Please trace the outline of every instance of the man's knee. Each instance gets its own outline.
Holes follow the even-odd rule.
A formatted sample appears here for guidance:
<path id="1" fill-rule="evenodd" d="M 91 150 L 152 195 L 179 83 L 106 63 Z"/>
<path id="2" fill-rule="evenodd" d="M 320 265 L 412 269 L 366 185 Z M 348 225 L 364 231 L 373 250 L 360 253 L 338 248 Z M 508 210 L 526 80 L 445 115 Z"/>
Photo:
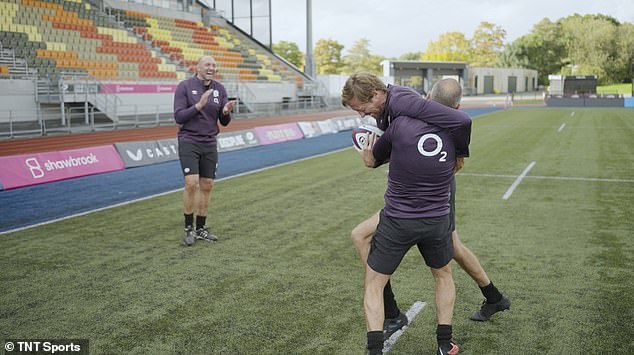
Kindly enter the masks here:
<path id="1" fill-rule="evenodd" d="M 188 192 L 195 192 L 198 187 L 198 179 L 188 178 L 186 176 L 185 181 L 184 189 Z"/>
<path id="2" fill-rule="evenodd" d="M 378 290 L 382 293 L 385 286 L 390 277 L 390 275 L 383 274 L 378 272 L 373 269 L 368 265 L 366 265 L 365 282 L 365 286 L 367 291 L 372 290 Z"/>
<path id="3" fill-rule="evenodd" d="M 452 264 L 448 263 L 446 265 L 440 268 L 431 268 L 432 273 L 436 281 L 445 280 L 451 280 L 452 278 L 452 272 L 451 265 Z"/>
<path id="4" fill-rule="evenodd" d="M 353 244 L 357 247 L 368 245 L 370 242 L 372 234 L 368 234 L 367 230 L 361 225 L 359 225 L 353 229 L 351 233 L 351 237 Z"/>
<path id="5" fill-rule="evenodd" d="M 456 231 L 452 231 L 452 240 L 454 256 L 454 259 L 459 260 L 461 259 L 464 254 L 464 245 L 462 244 Z"/>
<path id="6" fill-rule="evenodd" d="M 373 234 L 377 227 L 378 223 L 378 213 L 359 224 L 352 230 L 351 234 L 351 238 L 354 244 L 357 248 L 363 246 L 369 245 Z"/>
<path id="7" fill-rule="evenodd" d="M 213 184 L 213 180 L 211 179 L 205 178 L 201 178 L 199 182 L 200 190 L 204 192 L 209 192 L 212 190 Z"/>

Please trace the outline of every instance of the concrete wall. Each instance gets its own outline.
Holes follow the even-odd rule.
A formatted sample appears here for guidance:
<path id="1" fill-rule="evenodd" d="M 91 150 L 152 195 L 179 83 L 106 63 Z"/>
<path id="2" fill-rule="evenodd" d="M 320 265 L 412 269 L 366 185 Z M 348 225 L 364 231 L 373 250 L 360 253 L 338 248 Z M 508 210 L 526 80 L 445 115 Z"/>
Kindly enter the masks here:
<path id="1" fill-rule="evenodd" d="M 291 83 L 278 83 L 270 82 L 272 83 L 262 82 L 244 82 L 240 84 L 247 87 L 249 91 L 253 94 L 253 98 L 243 98 L 251 103 L 278 103 L 282 102 L 284 98 L 290 98 L 291 100 L 295 100 L 297 90 L 295 85 Z"/>
<path id="2" fill-rule="evenodd" d="M 121 115 L 130 115 L 135 113 L 135 109 L 137 114 L 147 114 L 164 113 L 173 112 L 173 105 L 174 93 L 143 93 L 121 94 L 117 95 L 121 101 L 118 107 L 118 113 Z"/>
<path id="3" fill-rule="evenodd" d="M 477 67 L 469 67 L 468 72 L 468 82 L 466 86 L 470 88 L 476 88 L 475 94 L 485 94 L 485 76 L 493 76 L 493 88 L 495 93 L 508 93 L 509 89 L 508 85 L 509 77 L 516 77 L 516 92 L 521 92 L 534 91 L 537 89 L 535 86 L 537 82 L 537 71 L 528 69 L 516 68 L 499 68 Z M 526 85 L 526 79 L 528 79 L 528 85 Z"/>
<path id="4" fill-rule="evenodd" d="M 0 79 L 0 123 L 8 123 L 10 119 L 14 122 L 34 121 L 37 117 L 37 107 L 35 99 L 35 84 L 34 80 L 18 79 Z"/>

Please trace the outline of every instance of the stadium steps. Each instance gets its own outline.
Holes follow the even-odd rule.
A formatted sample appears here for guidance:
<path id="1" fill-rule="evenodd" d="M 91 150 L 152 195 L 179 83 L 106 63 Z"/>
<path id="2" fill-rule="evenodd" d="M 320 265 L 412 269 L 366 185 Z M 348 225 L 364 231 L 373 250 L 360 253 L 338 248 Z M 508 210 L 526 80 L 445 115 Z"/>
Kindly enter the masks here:
<path id="1" fill-rule="evenodd" d="M 94 117 L 98 117 L 116 124 L 118 120 L 117 110 L 121 100 L 114 94 L 99 92 L 99 88 L 103 85 L 96 78 L 84 73 L 71 73 L 61 72 L 62 81 L 56 82 L 43 78 L 37 81 L 37 101 L 41 107 L 48 105 L 58 106 L 62 122 L 66 118 L 63 112 L 68 109 L 79 108 L 75 109 L 74 116 L 91 114 L 91 122 L 88 124 L 94 124 Z"/>
<path id="2" fill-rule="evenodd" d="M 34 76 L 38 73 L 33 69 L 29 68 L 27 60 L 16 55 L 14 50 L 7 48 L 8 49 L 2 48 L 0 51 L 0 67 L 2 68 L 0 71 L 0 75 L 10 76 L 25 77 Z"/>

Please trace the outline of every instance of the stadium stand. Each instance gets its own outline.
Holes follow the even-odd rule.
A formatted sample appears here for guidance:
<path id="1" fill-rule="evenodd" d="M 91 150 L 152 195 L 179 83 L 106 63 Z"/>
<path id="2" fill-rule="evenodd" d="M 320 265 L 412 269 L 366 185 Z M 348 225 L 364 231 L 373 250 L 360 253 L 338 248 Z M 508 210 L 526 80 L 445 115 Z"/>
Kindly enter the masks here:
<path id="1" fill-rule="evenodd" d="M 31 68 L 35 68 L 40 75 L 58 78 L 61 73 L 71 73 L 88 74 L 100 80 L 113 81 L 142 81 L 146 79 L 169 81 L 179 81 L 186 77 L 186 72 L 193 72 L 196 61 L 203 55 L 214 55 L 222 71 L 219 79 L 230 82 L 263 80 L 268 81 L 291 81 L 301 88 L 304 78 L 272 55 L 252 45 L 235 30 L 216 24 L 206 28 L 203 23 L 160 16 L 156 16 L 128 10 L 112 9 L 110 17 L 87 2 L 76 0 L 65 1 L 61 0 L 1 0 L 0 7 L 3 15 L 0 24 L 0 41 L 4 47 L 13 49 L 17 57 L 24 57 Z"/>
<path id="2" fill-rule="evenodd" d="M 24 57 L 30 67 L 36 69 L 39 76 L 48 77 L 54 81 L 63 73 L 87 74 L 99 80 L 114 81 L 150 78 L 154 80 L 162 80 L 182 78 L 186 75 L 184 71 L 178 71 L 176 66 L 169 64 L 154 51 L 148 49 L 143 43 L 123 29 L 117 28 L 115 23 L 94 9 L 90 4 L 79 1 L 67 1 L 57 0 L 51 1 L 24 0 L 12 2 L 1 2 L 2 16 L 0 40 L 5 47 L 12 48 L 17 56 Z"/>
<path id="3" fill-rule="evenodd" d="M 217 24 L 205 27 L 202 22 L 197 22 L 150 15 L 138 12 L 114 9 L 114 14 L 129 28 L 144 39 L 151 42 L 152 46 L 159 49 L 163 52 L 193 73 L 196 62 L 203 55 L 213 55 L 218 63 L 221 73 L 218 78 L 227 82 L 265 80 L 263 81 L 292 81 L 300 87 L 303 83 L 303 77 L 292 72 L 277 59 L 273 60 L 271 55 L 260 53 L 256 47 L 251 45 L 244 39 L 240 40 L 238 32 Z"/>
<path id="4" fill-rule="evenodd" d="M 15 122 L 26 120 L 35 113 L 39 127 L 31 132 L 44 134 L 56 125 L 63 132 L 73 123 L 89 124 L 94 128 L 97 121 L 104 122 L 105 129 L 111 129 L 125 122 L 128 116 L 134 115 L 134 125 L 138 125 L 143 115 L 150 117 L 153 124 L 171 121 L 171 105 L 166 105 L 177 83 L 193 73 L 198 59 L 203 55 L 214 55 L 218 64 L 218 77 L 226 87 L 231 98 L 239 101 L 237 113 L 271 115 L 294 106 L 296 114 L 299 109 L 318 109 L 327 105 L 319 96 L 319 84 L 273 54 L 269 49 L 222 18 L 213 16 L 202 21 L 195 21 L 177 11 L 157 12 L 150 6 L 134 4 L 134 8 L 146 11 L 130 10 L 130 4 L 98 0 L 0 0 L 0 79 L 9 80 L 35 78 L 35 104 L 27 113 L 0 113 L 0 126 L 8 121 L 11 130 L 16 127 Z M 126 98 L 121 85 L 154 84 L 156 92 Z M 44 128 L 45 121 L 60 120 Z M 78 119 L 66 115 L 84 116 Z"/>

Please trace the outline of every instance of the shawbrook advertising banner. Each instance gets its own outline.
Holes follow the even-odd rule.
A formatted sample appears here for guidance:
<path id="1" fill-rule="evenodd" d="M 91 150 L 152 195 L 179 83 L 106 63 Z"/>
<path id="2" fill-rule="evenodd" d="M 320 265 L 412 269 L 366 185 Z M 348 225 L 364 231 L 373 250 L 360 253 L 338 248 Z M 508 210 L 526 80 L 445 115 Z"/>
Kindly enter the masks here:
<path id="1" fill-rule="evenodd" d="M 124 165 L 117 152 L 112 145 L 70 150 L 28 154 L 4 157 L 0 157 L 0 182 L 5 190 L 60 180 L 124 169 Z"/>

